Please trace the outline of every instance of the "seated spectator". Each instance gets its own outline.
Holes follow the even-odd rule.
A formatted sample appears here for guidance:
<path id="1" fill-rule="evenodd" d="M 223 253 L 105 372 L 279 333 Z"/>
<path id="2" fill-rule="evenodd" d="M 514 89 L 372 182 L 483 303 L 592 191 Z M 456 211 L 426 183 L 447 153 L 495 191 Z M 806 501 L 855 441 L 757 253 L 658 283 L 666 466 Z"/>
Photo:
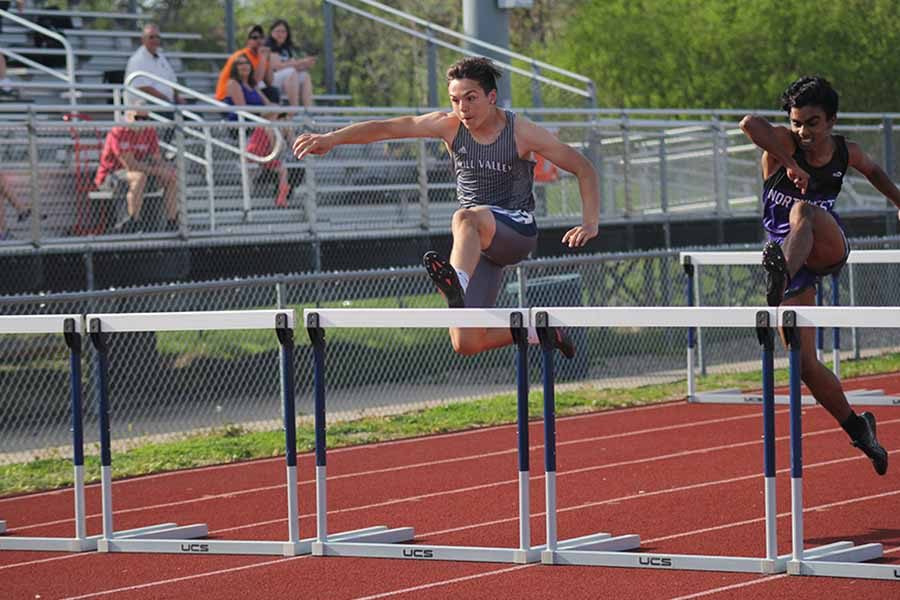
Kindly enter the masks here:
<path id="1" fill-rule="evenodd" d="M 273 104 L 266 96 L 258 91 L 251 61 L 245 56 L 239 56 L 233 61 L 230 76 L 225 85 L 225 94 L 222 100 L 227 103 L 234 106 L 265 106 Z M 227 120 L 236 120 L 237 116 L 233 113 L 228 113 Z"/>
<path id="2" fill-rule="evenodd" d="M 128 185 L 126 198 L 128 218 L 116 225 L 116 230 L 122 233 L 130 233 L 142 231 L 144 227 L 141 217 L 144 192 L 151 179 L 164 187 L 164 205 L 167 222 L 166 230 L 173 231 L 178 229 L 177 180 L 175 169 L 162 159 L 156 130 L 152 127 L 134 127 L 116 126 L 111 129 L 106 137 L 94 184 L 100 189 L 115 191 L 120 182 Z M 125 117 L 130 123 L 148 120 L 147 114 L 128 110 Z"/>
<path id="3" fill-rule="evenodd" d="M 279 19 L 272 24 L 268 37 L 265 43 L 271 51 L 271 63 L 273 71 L 273 85 L 286 95 L 290 106 L 299 106 L 302 98 L 302 105 L 307 108 L 311 107 L 313 103 L 313 93 L 311 77 L 309 71 L 316 62 L 316 56 L 298 56 L 298 51 L 292 41 L 290 28 L 285 20 Z"/>
<path id="4" fill-rule="evenodd" d="M 142 33 L 142 45 L 132 54 L 127 63 L 125 73 L 126 79 L 131 74 L 137 71 L 144 71 L 173 82 L 177 82 L 177 75 L 160 47 L 161 39 L 159 27 L 153 23 L 149 23 L 144 26 Z M 150 95 L 170 103 L 183 103 L 183 98 L 170 86 L 148 77 L 137 77 L 132 81 L 131 85 Z M 125 97 L 125 103 L 129 105 L 141 105 L 149 103 L 134 94 L 128 93 Z M 167 128 L 163 134 L 164 141 L 169 142 L 174 132 L 171 128 Z M 170 111 L 155 111 L 163 117 L 174 120 L 174 114 Z"/>
<path id="5" fill-rule="evenodd" d="M 256 181 L 266 185 L 277 177 L 275 205 L 279 207 L 288 207 L 287 201 L 292 190 L 288 177 L 287 170 L 280 160 L 274 159 L 260 165 L 262 172 Z M 276 134 L 273 128 L 265 127 L 257 127 L 251 135 L 247 145 L 247 151 L 263 158 L 271 153 L 275 145 Z M 271 113 L 266 116 L 274 121 L 280 120 L 286 117 L 286 113 L 277 114 Z M 289 139 L 293 136 L 288 132 L 285 137 Z"/>
<path id="6" fill-rule="evenodd" d="M 25 207 L 24 204 L 15 197 L 5 177 L 0 173 L 0 241 L 13 239 L 12 235 L 7 229 L 5 204 L 8 202 L 17 212 L 17 220 L 21 222 L 29 218 L 31 214 L 31 210 Z"/>
<path id="7" fill-rule="evenodd" d="M 13 81 L 7 77 L 7 66 L 4 54 L 0 54 L 0 100 L 14 101 L 19 99 L 18 91 L 12 88 Z"/>
<path id="8" fill-rule="evenodd" d="M 252 66 L 252 72 L 255 86 L 259 88 L 268 99 L 275 103 L 280 102 L 280 95 L 277 89 L 271 86 L 272 82 L 272 70 L 270 60 L 271 49 L 262 45 L 264 34 L 262 27 L 258 24 L 252 26 L 249 30 L 245 48 L 237 51 L 228 58 L 220 74 L 217 84 L 215 98 L 223 101 L 228 95 L 226 88 L 232 76 L 234 62 L 240 57 L 244 57 L 249 60 Z"/>

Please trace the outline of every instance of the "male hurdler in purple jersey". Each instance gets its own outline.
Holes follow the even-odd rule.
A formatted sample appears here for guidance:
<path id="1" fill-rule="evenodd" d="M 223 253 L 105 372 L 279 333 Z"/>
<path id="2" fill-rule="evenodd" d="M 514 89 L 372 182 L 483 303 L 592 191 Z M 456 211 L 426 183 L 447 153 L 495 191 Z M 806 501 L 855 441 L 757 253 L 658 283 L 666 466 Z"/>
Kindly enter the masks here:
<path id="1" fill-rule="evenodd" d="M 809 174 L 809 183 L 805 195 L 800 191 L 786 175 L 786 170 L 783 165 L 764 182 L 763 201 L 763 226 L 767 233 L 769 240 L 782 244 L 790 230 L 789 217 L 792 206 L 798 201 L 806 201 L 829 212 L 843 232 L 843 226 L 834 208 L 848 165 L 848 150 L 844 136 L 833 135 L 834 152 L 830 161 L 821 167 L 811 166 L 805 159 L 803 151 L 798 146 L 792 156 L 799 166 Z M 791 279 L 790 285 L 785 293 L 785 298 L 789 298 L 806 288 L 815 285 L 821 276 L 834 272 L 843 266 L 849 251 L 849 245 L 845 245 L 847 253 L 842 261 L 825 271 L 816 273 L 803 266 Z"/>

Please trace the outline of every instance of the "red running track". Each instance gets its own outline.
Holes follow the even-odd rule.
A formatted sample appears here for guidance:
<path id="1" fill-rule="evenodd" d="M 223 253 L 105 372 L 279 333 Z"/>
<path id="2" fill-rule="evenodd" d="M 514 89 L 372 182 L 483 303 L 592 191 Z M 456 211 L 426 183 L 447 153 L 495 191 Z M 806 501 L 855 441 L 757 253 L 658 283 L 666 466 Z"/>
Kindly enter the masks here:
<path id="1" fill-rule="evenodd" d="M 382 559 L 19 552 L 0 552 L 0 599 L 221 597 L 225 598 L 566 598 L 764 598 L 820 596 L 867 598 L 900 597 L 900 582 L 587 567 L 403 561 Z M 679 402 L 558 419 L 558 496 L 560 540 L 600 531 L 641 534 L 643 550 L 656 552 L 764 556 L 761 417 L 760 406 L 694 405 Z M 415 527 L 417 541 L 436 544 L 513 547 L 518 544 L 516 433 L 514 425 L 330 451 L 329 456 L 329 530 L 333 532 L 379 524 Z M 167 521 L 208 523 L 212 536 L 221 539 L 286 539 L 284 461 L 278 458 L 137 478 L 114 483 L 115 525 L 120 529 Z M 885 562 L 900 565 L 900 467 L 895 463 L 886 477 L 879 477 L 822 408 L 804 409 L 804 521 L 807 547 L 841 539 L 885 544 Z M 68 536 L 73 532 L 71 490 L 0 499 L 0 513 L 13 535 Z M 790 552 L 788 408 L 777 408 L 779 552 Z M 531 423 L 532 538 L 539 545 L 544 535 L 542 423 Z M 303 455 L 299 462 L 302 537 L 314 536 L 313 456 Z M 875 407 L 881 442 L 900 458 L 900 409 Z M 900 376 L 857 379 L 847 387 L 879 388 L 900 394 Z M 101 531 L 99 486 L 87 488 L 89 533 Z"/>

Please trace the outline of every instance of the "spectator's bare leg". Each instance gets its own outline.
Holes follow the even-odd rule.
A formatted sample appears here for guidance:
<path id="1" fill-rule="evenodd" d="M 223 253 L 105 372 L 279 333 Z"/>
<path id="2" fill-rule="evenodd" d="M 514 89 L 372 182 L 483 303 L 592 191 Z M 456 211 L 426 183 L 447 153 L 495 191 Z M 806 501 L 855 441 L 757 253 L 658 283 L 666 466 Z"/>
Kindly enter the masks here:
<path id="1" fill-rule="evenodd" d="M 294 70 L 284 81 L 284 88 L 287 94 L 289 106 L 299 106 L 300 98 L 300 73 Z"/>
<path id="2" fill-rule="evenodd" d="M 178 216 L 177 179 L 176 170 L 168 168 L 160 168 L 158 177 L 161 177 L 164 188 L 164 200 L 167 220 L 171 222 L 177 221 Z"/>
<path id="3" fill-rule="evenodd" d="M 309 108 L 313 106 L 313 88 L 310 74 L 306 71 L 301 78 L 302 92 L 302 99 L 304 107 Z"/>
<path id="4" fill-rule="evenodd" d="M 144 191 L 148 177 L 146 173 L 139 171 L 127 171 L 126 178 L 129 186 L 126 198 L 128 215 L 135 221 L 139 219 L 142 206 Z"/>

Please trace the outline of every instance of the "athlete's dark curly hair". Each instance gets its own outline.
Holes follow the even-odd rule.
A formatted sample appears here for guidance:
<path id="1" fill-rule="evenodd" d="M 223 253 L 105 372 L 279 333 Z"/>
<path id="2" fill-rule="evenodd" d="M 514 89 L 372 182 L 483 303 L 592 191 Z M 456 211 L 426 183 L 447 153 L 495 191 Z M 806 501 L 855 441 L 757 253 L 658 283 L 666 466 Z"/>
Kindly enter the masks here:
<path id="1" fill-rule="evenodd" d="M 818 106 L 822 108 L 829 119 L 834 117 L 838 111 L 839 101 L 838 94 L 826 79 L 816 76 L 803 77 L 795 81 L 786 89 L 781 98 L 783 110 L 790 114 L 791 108 L 801 108 L 805 106 Z"/>
<path id="2" fill-rule="evenodd" d="M 470 79 L 478 82 L 486 94 L 497 89 L 496 79 L 502 76 L 501 71 L 494 65 L 490 59 L 483 57 L 470 56 L 460 59 L 448 68 L 446 75 L 448 82 L 458 79 Z"/>

